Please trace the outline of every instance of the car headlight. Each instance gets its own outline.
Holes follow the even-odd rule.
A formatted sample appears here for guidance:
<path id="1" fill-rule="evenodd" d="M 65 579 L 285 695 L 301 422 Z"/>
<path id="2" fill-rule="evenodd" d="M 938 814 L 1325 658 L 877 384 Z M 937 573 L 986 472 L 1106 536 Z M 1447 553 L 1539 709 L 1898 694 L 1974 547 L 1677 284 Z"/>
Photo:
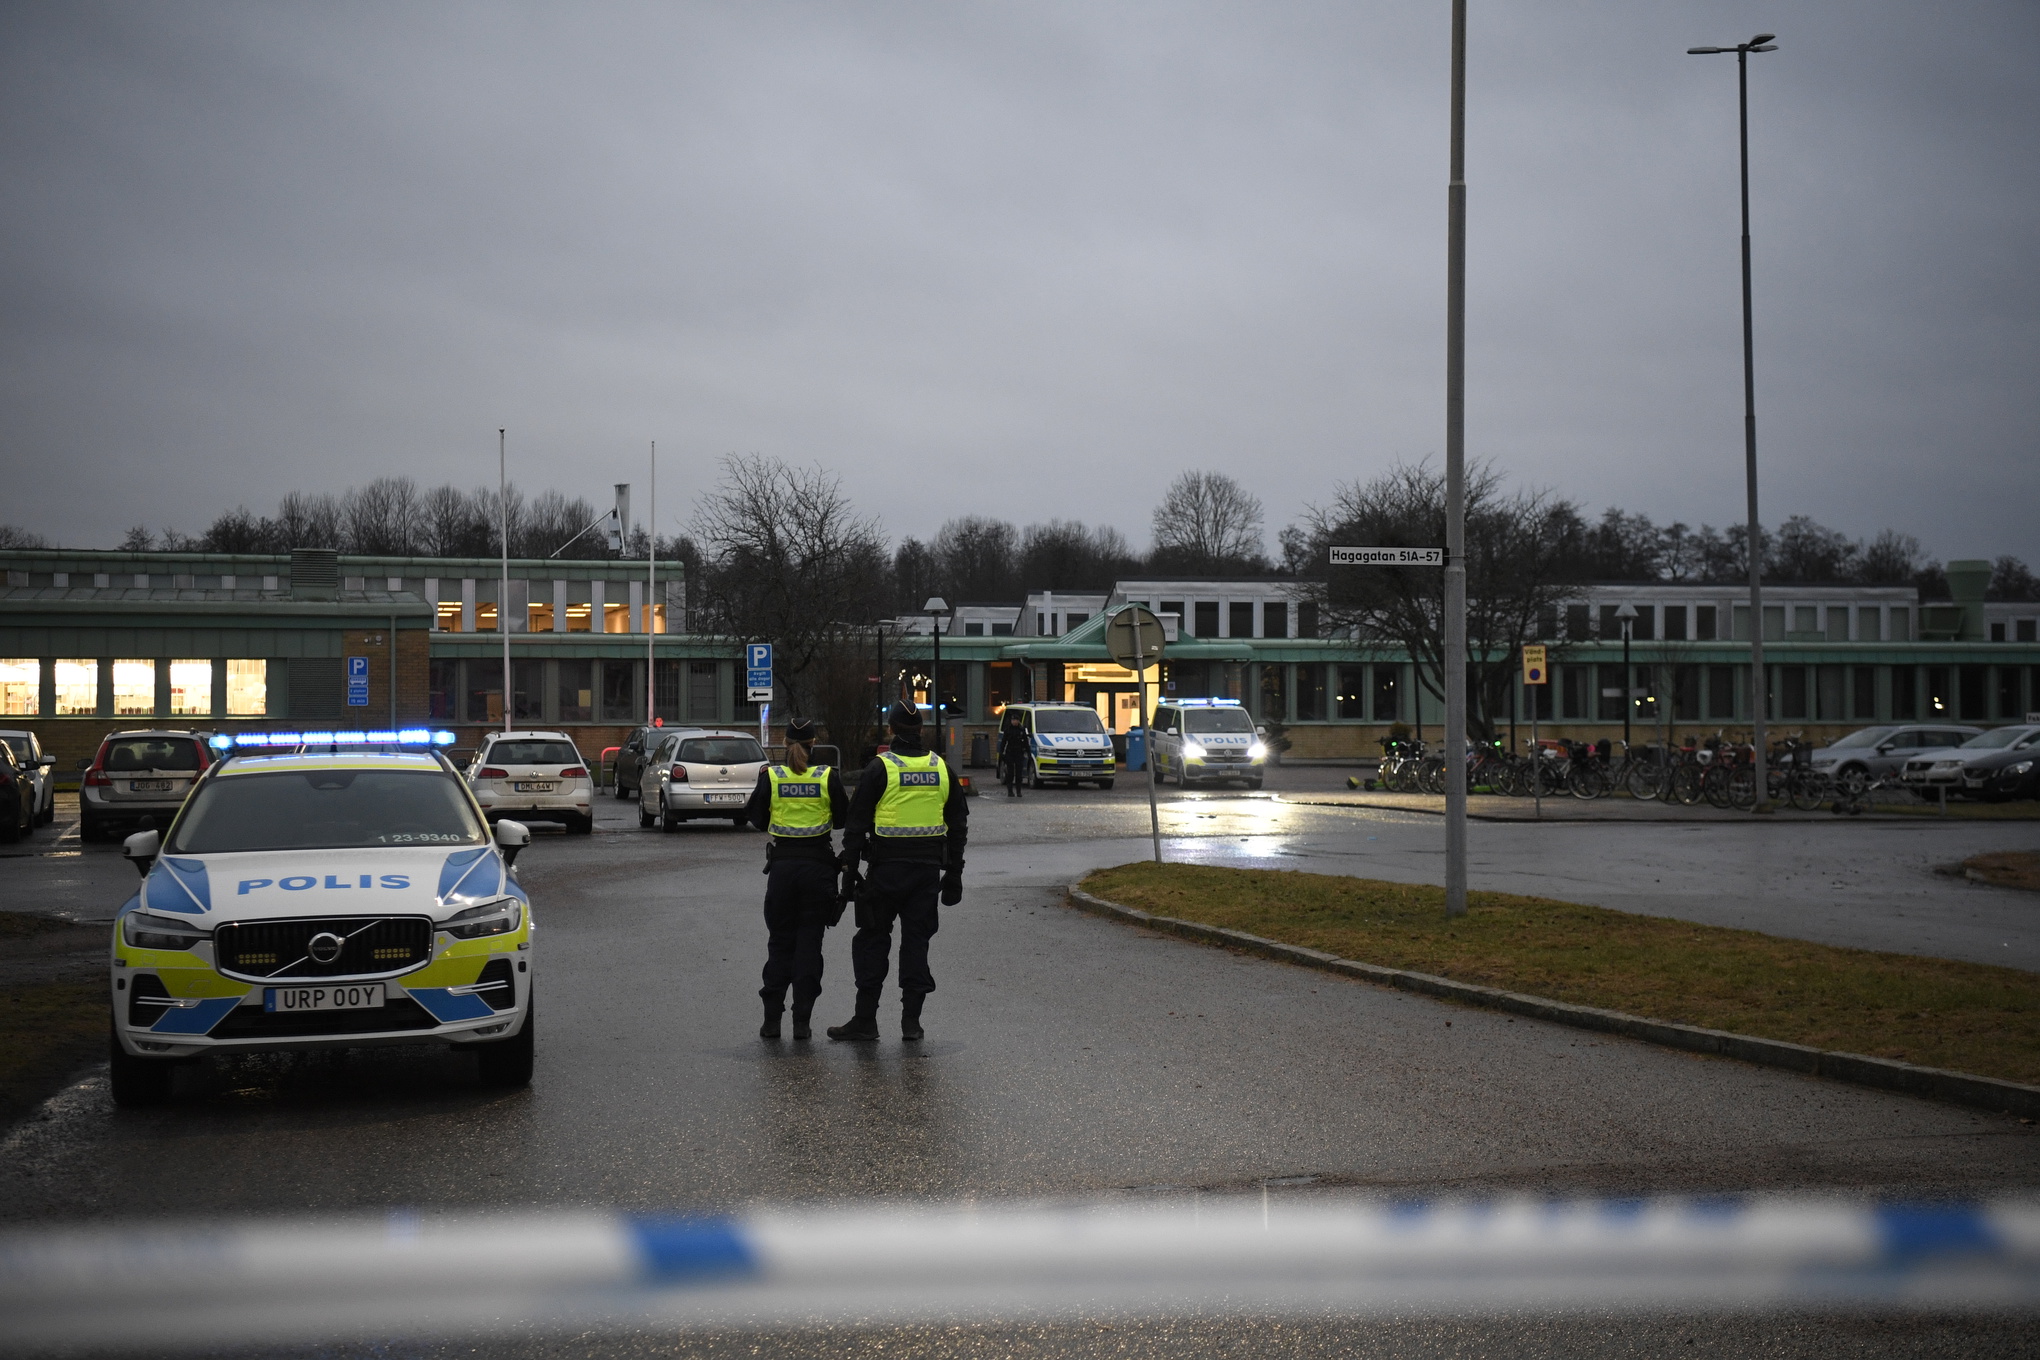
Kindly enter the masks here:
<path id="1" fill-rule="evenodd" d="M 1192 760 L 1202 760 L 1205 753 L 1203 747 L 1198 742 L 1186 739 L 1182 743 L 1181 751 L 1184 758 Z"/>
<path id="2" fill-rule="evenodd" d="M 2029 760 L 2014 764 L 2006 768 L 2002 773 L 2011 776 L 2021 776 L 2030 772 L 2034 767 L 2034 761 Z"/>
<path id="3" fill-rule="evenodd" d="M 463 910 L 441 924 L 438 928 L 459 939 L 472 939 L 514 932 L 521 923 L 521 904 L 515 899 L 504 899 Z"/>
<path id="4" fill-rule="evenodd" d="M 1963 763 L 1959 760 L 1945 760 L 1935 763 L 1933 768 L 1943 770 L 1952 770 L 1959 769 Z"/>
<path id="5" fill-rule="evenodd" d="M 1256 741 L 1247 749 L 1250 760 L 1257 761 L 1265 759 L 1267 753 L 1264 742 Z"/>
<path id="6" fill-rule="evenodd" d="M 160 950 L 187 950 L 209 938 L 208 933 L 187 922 L 137 910 L 123 918 L 123 938 L 128 945 L 136 948 Z"/>

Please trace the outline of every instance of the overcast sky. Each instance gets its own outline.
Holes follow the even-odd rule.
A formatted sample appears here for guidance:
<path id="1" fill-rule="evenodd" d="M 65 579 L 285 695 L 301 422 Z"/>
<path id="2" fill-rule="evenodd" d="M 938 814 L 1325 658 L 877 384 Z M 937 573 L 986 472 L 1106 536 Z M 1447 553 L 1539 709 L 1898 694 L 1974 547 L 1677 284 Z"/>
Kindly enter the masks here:
<path id="1" fill-rule="evenodd" d="M 660 527 L 677 528 L 727 452 L 824 464 L 898 538 L 968 512 L 1115 522 L 1140 547 L 1158 491 L 1185 467 L 1228 471 L 1264 499 L 1273 532 L 1337 483 L 1442 452 L 1447 3 L 420 4 L 4 3 L 0 16 L 0 518 L 72 545 L 108 545 L 135 521 L 193 532 L 236 502 L 266 514 L 286 489 L 334 490 L 387 473 L 470 485 L 495 479 L 496 428 L 508 426 L 512 478 L 605 501 L 615 480 L 644 484 L 647 441 L 660 443 Z M 1472 3 L 1468 451 L 1581 502 L 1720 526 L 1743 516 L 1734 60 L 1683 52 L 1775 30 L 1782 50 L 1751 59 L 1758 400 L 1765 521 L 1803 512 L 1858 536 L 1900 526 L 1942 557 L 2040 555 L 2040 9 L 2028 0 Z"/>

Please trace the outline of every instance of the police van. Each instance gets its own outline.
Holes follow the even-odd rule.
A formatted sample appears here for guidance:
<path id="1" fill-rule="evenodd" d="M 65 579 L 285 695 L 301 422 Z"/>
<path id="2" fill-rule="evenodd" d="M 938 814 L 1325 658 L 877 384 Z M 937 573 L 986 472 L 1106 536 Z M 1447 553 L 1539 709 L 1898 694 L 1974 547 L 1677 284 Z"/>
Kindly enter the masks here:
<path id="1" fill-rule="evenodd" d="M 1154 774 L 1158 784 L 1174 776 L 1185 788 L 1196 783 L 1241 781 L 1254 790 L 1263 787 L 1267 751 L 1261 739 L 1263 732 L 1237 700 L 1205 699 L 1166 699 L 1157 705 L 1149 731 L 1148 748 L 1155 763 Z"/>
<path id="2" fill-rule="evenodd" d="M 176 1063 L 209 1053 L 447 1043 L 476 1052 L 484 1084 L 511 1087 L 529 1084 L 534 1054 L 531 909 L 512 867 L 531 833 L 515 820 L 488 821 L 467 782 L 440 751 L 454 736 L 417 730 L 404 732 L 244 734 L 211 739 L 221 757 L 202 775 L 165 833 L 146 830 L 128 838 L 123 851 L 144 877 L 117 915 L 111 940 L 112 1094 L 124 1106 L 167 1099 Z"/>
<path id="3" fill-rule="evenodd" d="M 1111 735 L 1093 707 L 1074 702 L 1031 702 L 1006 705 L 999 718 L 1002 728 L 1012 714 L 1022 715 L 1028 735 L 1028 763 L 1021 776 L 1037 789 L 1057 784 L 1095 783 L 1100 789 L 1112 789 L 1117 770 Z"/>

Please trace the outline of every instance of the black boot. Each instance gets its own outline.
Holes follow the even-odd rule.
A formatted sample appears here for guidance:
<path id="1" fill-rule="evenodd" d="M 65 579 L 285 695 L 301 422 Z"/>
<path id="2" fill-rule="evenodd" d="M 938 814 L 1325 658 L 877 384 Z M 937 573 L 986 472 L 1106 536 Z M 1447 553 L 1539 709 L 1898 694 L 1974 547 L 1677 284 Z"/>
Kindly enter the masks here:
<path id="1" fill-rule="evenodd" d="M 792 1038 L 797 1041 L 807 1040 L 811 1038 L 811 1016 L 813 1001 L 805 1002 L 795 1002 L 792 1012 Z"/>
<path id="2" fill-rule="evenodd" d="M 761 1039 L 777 1039 L 781 1037 L 781 1018 L 783 1011 L 782 1006 L 767 1002 L 765 1006 L 763 1023 L 759 1032 Z"/>
<path id="3" fill-rule="evenodd" d="M 902 997 L 901 1036 L 903 1040 L 918 1041 L 924 1037 L 924 1032 L 920 1023 L 920 1015 L 924 999 L 921 994 L 909 994 Z"/>
<path id="4" fill-rule="evenodd" d="M 829 1027 L 826 1034 L 833 1040 L 875 1040 L 879 1038 L 875 1015 L 861 1009 L 842 1025 Z"/>

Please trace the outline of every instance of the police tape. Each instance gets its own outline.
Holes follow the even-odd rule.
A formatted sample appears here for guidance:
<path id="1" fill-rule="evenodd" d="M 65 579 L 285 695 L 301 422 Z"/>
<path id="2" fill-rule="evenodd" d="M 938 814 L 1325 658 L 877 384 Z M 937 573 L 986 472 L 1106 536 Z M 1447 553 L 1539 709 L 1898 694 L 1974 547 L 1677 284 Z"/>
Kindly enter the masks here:
<path id="1" fill-rule="evenodd" d="M 390 1213 L 321 1219 L 31 1229 L 0 1235 L 0 1336 L 13 1348 L 193 1345 L 524 1333 L 556 1329 L 746 1327 L 1126 1316 L 1450 1314 L 1567 1309 L 1741 1311 L 1793 1308 L 2029 1312 L 2040 1308 L 2040 1202 L 1897 1205 L 1821 1199 L 1694 1199 L 1389 1203 L 1318 1198 L 1270 1203 L 1247 1201 L 763 1211 L 720 1220 L 600 1212 Z"/>

